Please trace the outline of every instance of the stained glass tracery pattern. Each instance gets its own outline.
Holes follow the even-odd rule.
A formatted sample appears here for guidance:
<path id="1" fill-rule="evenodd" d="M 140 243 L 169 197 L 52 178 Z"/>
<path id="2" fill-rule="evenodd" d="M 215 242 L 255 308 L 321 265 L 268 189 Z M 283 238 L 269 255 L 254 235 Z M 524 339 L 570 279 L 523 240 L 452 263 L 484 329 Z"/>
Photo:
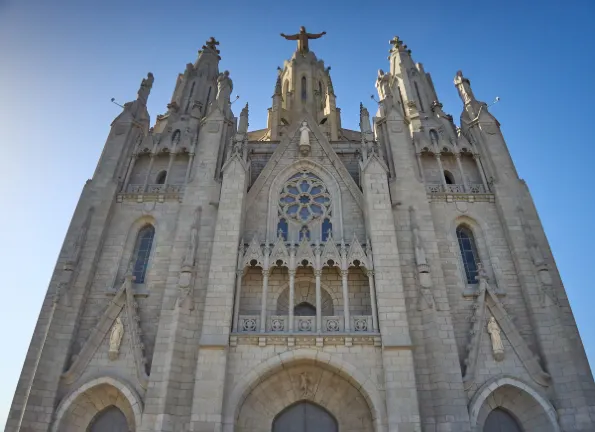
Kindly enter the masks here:
<path id="1" fill-rule="evenodd" d="M 319 177 L 307 171 L 303 171 L 294 175 L 287 181 L 282 190 L 279 200 L 279 205 L 281 213 L 289 218 L 299 222 L 305 224 L 315 219 L 321 218 L 329 214 L 331 201 L 331 197 L 325 185 Z"/>

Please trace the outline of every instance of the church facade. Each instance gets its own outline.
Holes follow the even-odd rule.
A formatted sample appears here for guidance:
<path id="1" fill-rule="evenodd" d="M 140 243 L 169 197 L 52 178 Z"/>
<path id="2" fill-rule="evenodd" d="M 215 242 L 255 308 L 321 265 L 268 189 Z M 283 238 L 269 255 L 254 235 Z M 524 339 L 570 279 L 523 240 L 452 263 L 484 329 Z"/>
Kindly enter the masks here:
<path id="1" fill-rule="evenodd" d="M 296 35 L 281 35 L 298 43 L 297 49 L 278 71 L 265 130 L 249 130 L 248 103 L 237 116 L 231 110 L 232 77 L 219 71 L 219 43 L 211 37 L 178 78 L 168 110 L 151 124 L 146 105 L 153 82 L 152 74 L 142 81 L 137 98 L 114 120 L 94 175 L 84 186 L 48 290 L 17 387 L 6 428 L 6 432 L 151 431 L 242 432 L 299 431 L 406 432 L 513 431 L 574 432 L 595 430 L 595 385 L 562 282 L 528 189 L 516 171 L 496 118 L 473 94 L 469 80 L 459 71 L 453 80 L 463 105 L 459 128 L 442 109 L 430 77 L 399 38 L 391 40 L 388 68 L 377 73 L 378 110 L 373 117 L 360 105 L 360 131 L 343 129 L 329 68 L 310 51 L 309 40 L 323 37 L 302 29 Z"/>

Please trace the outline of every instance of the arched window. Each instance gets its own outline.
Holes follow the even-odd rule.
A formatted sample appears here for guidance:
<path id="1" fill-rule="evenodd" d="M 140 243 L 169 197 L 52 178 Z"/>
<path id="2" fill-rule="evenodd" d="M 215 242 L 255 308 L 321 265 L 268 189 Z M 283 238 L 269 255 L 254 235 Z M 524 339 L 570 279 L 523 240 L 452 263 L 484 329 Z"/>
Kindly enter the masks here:
<path id="1" fill-rule="evenodd" d="M 134 260 L 133 275 L 135 278 L 135 283 L 140 284 L 144 283 L 149 259 L 155 232 L 153 225 L 147 225 L 139 231 L 134 251 Z"/>
<path id="2" fill-rule="evenodd" d="M 209 105 L 211 92 L 211 87 L 209 87 L 207 96 L 205 105 L 203 110 L 206 115 L 206 113 Z"/>
<path id="3" fill-rule="evenodd" d="M 277 229 L 278 235 L 280 235 L 283 239 L 283 240 L 287 241 L 288 237 L 288 224 L 285 218 L 281 218 L 278 223 Z"/>
<path id="4" fill-rule="evenodd" d="M 167 171 L 163 170 L 159 172 L 156 178 L 156 184 L 164 184 L 167 176 Z"/>
<path id="5" fill-rule="evenodd" d="M 322 231 L 321 236 L 322 241 L 327 241 L 330 236 L 331 236 L 332 232 L 332 222 L 327 218 L 325 218 L 323 222 L 321 227 Z"/>
<path id="6" fill-rule="evenodd" d="M 420 111 L 425 111 L 424 108 L 422 99 L 417 82 L 414 82 L 414 85 L 417 97 L 418 98 Z"/>
<path id="7" fill-rule="evenodd" d="M 445 170 L 444 173 L 444 175 L 446 183 L 450 185 L 455 184 L 454 177 L 452 173 L 447 170 Z"/>
<path id="8" fill-rule="evenodd" d="M 491 411 L 486 419 L 483 430 L 483 432 L 523 432 L 517 421 L 513 416 L 506 411 L 500 408 L 497 408 Z"/>
<path id="9" fill-rule="evenodd" d="M 479 257 L 474 237 L 472 231 L 467 227 L 461 224 L 456 230 L 457 237 L 463 261 L 466 278 L 468 284 L 477 284 L 478 282 L 476 278 L 478 273 L 478 269 L 477 265 L 479 261 Z"/>
<path id="10" fill-rule="evenodd" d="M 316 314 L 316 307 L 311 304 L 307 302 L 302 302 L 294 307 L 294 315 L 297 316 L 315 316 Z"/>
<path id="11" fill-rule="evenodd" d="M 195 86 L 195 82 L 193 82 L 191 88 L 186 106 L 185 111 L 187 113 L 189 109 L 190 103 L 191 103 L 194 90 Z"/>
<path id="12" fill-rule="evenodd" d="M 439 145 L 439 136 L 436 130 L 432 129 L 429 132 L 432 145 L 437 146 Z"/>
<path id="13" fill-rule="evenodd" d="M 130 430 L 125 416 L 120 409 L 112 405 L 99 412 L 92 420 L 87 429 L 88 432 L 127 432 Z"/>
<path id="14" fill-rule="evenodd" d="M 172 142 L 172 146 L 176 146 L 179 142 L 181 138 L 181 132 L 178 128 L 172 135 L 171 142 Z"/>
<path id="15" fill-rule="evenodd" d="M 306 101 L 307 99 L 307 80 L 305 76 L 303 76 L 301 80 L 301 95 L 302 101 Z"/>

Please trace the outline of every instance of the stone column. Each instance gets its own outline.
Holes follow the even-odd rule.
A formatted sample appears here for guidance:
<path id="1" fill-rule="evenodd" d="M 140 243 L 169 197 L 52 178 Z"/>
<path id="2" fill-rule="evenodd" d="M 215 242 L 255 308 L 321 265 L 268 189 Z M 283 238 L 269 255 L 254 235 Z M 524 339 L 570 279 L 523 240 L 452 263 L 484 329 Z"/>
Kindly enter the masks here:
<path id="1" fill-rule="evenodd" d="M 168 167 L 167 165 L 166 176 L 164 182 L 164 186 L 166 189 L 169 179 L 174 159 L 175 161 L 176 154 L 175 152 L 171 152 L 169 156 Z"/>
<path id="2" fill-rule="evenodd" d="M 263 284 L 261 300 L 260 328 L 261 334 L 266 332 L 267 308 L 268 286 L 268 282 L 270 271 L 269 269 L 263 269 L 262 272 L 263 280 Z"/>
<path id="3" fill-rule="evenodd" d="M 436 153 L 435 157 L 436 157 L 437 162 L 438 166 L 440 172 L 439 173 L 443 187 L 445 192 L 448 192 L 448 189 L 445 177 L 444 172 L 443 166 L 441 161 L 441 157 L 440 153 Z"/>
<path id="4" fill-rule="evenodd" d="M 243 275 L 243 269 L 238 269 L 236 272 L 236 289 L 234 305 L 234 310 L 232 331 L 240 332 L 239 325 L 239 314 L 241 298 L 242 279 Z"/>
<path id="5" fill-rule="evenodd" d="M 131 159 L 128 170 L 127 172 L 123 183 L 122 192 L 126 192 L 127 187 L 133 170 L 135 165 L 138 158 L 138 154 L 134 153 L 131 157 Z"/>
<path id="6" fill-rule="evenodd" d="M 143 186 L 142 193 L 145 193 L 147 189 L 148 182 L 151 172 L 154 160 L 155 155 L 156 154 L 152 153 L 150 155 L 150 160 L 149 164 L 145 178 Z"/>
<path id="7" fill-rule="evenodd" d="M 473 157 L 476 163 L 478 171 L 479 171 L 485 191 L 487 194 L 489 191 L 489 189 L 487 180 L 485 176 L 485 171 L 484 173 L 483 167 L 480 161 L 480 157 L 479 154 L 474 154 Z"/>
<path id="8" fill-rule="evenodd" d="M 321 279 L 322 269 L 316 269 L 314 270 L 316 285 L 316 331 L 320 333 L 322 331 L 321 298 Z"/>
<path id="9" fill-rule="evenodd" d="M 421 158 L 421 153 L 416 153 L 416 158 L 420 175 L 421 181 L 425 183 L 425 176 L 423 168 L 423 166 Z"/>
<path id="10" fill-rule="evenodd" d="M 289 295 L 288 316 L 289 314 L 288 321 L 289 319 L 288 328 L 289 332 L 293 332 L 294 328 L 294 301 L 295 293 L 295 277 L 296 269 L 289 269 Z"/>
<path id="11" fill-rule="evenodd" d="M 350 324 L 349 297 L 348 281 L 348 277 L 349 269 L 341 269 L 342 285 L 342 289 L 344 305 L 344 330 L 346 333 L 351 331 Z"/>
<path id="12" fill-rule="evenodd" d="M 188 183 L 192 165 L 194 159 L 195 153 L 191 151 L 189 154 L 189 159 L 185 176 L 184 185 L 187 185 Z"/>
<path id="13" fill-rule="evenodd" d="M 374 271 L 368 269 L 367 274 L 369 282 L 370 296 L 372 315 L 373 331 L 376 332 L 378 331 L 378 322 L 377 311 L 376 296 L 374 278 Z"/>
<path id="14" fill-rule="evenodd" d="M 455 156 L 457 163 L 457 165 L 461 174 L 465 191 L 466 192 L 470 192 L 469 189 L 461 161 L 460 153 L 456 153 Z"/>

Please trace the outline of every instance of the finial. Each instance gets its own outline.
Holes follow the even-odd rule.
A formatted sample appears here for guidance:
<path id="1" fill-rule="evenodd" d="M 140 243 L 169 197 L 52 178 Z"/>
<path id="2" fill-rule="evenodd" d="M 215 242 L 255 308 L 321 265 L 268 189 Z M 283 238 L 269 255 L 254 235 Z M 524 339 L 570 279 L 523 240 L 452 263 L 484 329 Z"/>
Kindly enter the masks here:
<path id="1" fill-rule="evenodd" d="M 220 43 L 214 37 L 210 37 L 206 42 L 205 45 L 203 45 L 201 50 L 198 51 L 199 55 L 206 51 L 211 51 L 216 54 L 217 54 L 218 59 L 222 59 L 219 55 L 221 51 L 217 49 L 217 47 Z"/>
<path id="2" fill-rule="evenodd" d="M 389 42 L 392 46 L 393 45 L 389 51 L 390 53 L 397 52 L 406 52 L 411 55 L 411 50 L 409 49 L 408 48 L 398 36 L 394 36 Z"/>

